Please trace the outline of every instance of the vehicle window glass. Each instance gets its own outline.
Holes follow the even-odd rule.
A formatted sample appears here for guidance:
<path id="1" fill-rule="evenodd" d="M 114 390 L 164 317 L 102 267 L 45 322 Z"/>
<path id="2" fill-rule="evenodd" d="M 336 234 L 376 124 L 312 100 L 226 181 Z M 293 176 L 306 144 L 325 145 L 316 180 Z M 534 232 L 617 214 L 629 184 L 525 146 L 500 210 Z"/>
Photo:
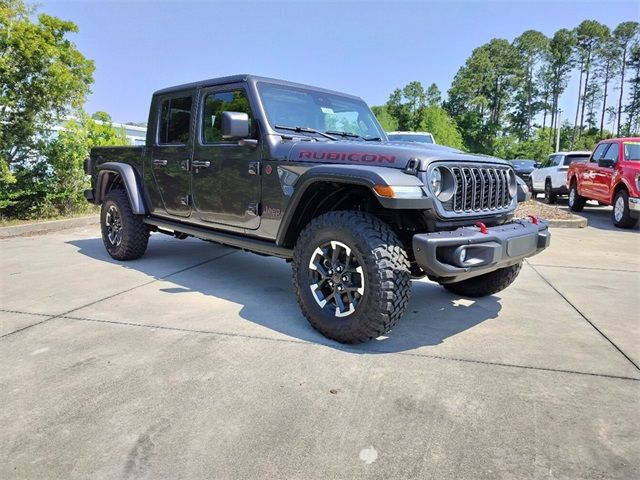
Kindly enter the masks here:
<path id="1" fill-rule="evenodd" d="M 640 161 L 640 142 L 624 142 L 624 159 L 628 161 Z"/>
<path id="2" fill-rule="evenodd" d="M 610 144 L 608 143 L 602 143 L 597 146 L 593 153 L 591 157 L 591 162 L 596 162 L 604 155 L 605 151 Z"/>
<path id="3" fill-rule="evenodd" d="M 553 161 L 555 157 L 554 155 L 551 155 L 541 163 L 541 167 L 544 168 L 551 166 Z"/>
<path id="4" fill-rule="evenodd" d="M 206 96 L 204 103 L 204 109 L 202 130 L 204 143 L 213 143 L 232 142 L 231 140 L 224 140 L 222 137 L 222 112 L 226 111 L 246 113 L 249 117 L 250 133 L 250 137 L 254 137 L 252 131 L 254 127 L 253 116 L 247 95 L 243 89 L 237 89 L 228 91 L 211 93 Z M 233 143 L 237 143 L 236 139 Z"/>
<path id="5" fill-rule="evenodd" d="M 590 159 L 588 154 L 586 155 L 565 155 L 563 165 L 569 165 L 575 162 L 586 162 Z"/>
<path id="6" fill-rule="evenodd" d="M 602 155 L 602 159 L 617 161 L 619 157 L 619 148 L 618 144 L 613 143 L 607 150 L 603 156 Z"/>
<path id="7" fill-rule="evenodd" d="M 331 93 L 302 88 L 259 82 L 258 86 L 262 101 L 266 111 L 268 120 L 272 127 L 281 126 L 307 128 L 324 132 L 329 131 L 344 132 L 352 135 L 366 137 L 378 137 L 382 135 L 375 119 L 366 104 L 360 100 Z"/>
<path id="8" fill-rule="evenodd" d="M 192 97 L 180 97 L 168 99 L 162 102 L 159 125 L 158 144 L 184 144 L 188 142 L 190 133 Z"/>
<path id="9" fill-rule="evenodd" d="M 553 160 L 552 166 L 557 166 L 561 164 L 563 157 L 563 155 L 556 155 Z"/>

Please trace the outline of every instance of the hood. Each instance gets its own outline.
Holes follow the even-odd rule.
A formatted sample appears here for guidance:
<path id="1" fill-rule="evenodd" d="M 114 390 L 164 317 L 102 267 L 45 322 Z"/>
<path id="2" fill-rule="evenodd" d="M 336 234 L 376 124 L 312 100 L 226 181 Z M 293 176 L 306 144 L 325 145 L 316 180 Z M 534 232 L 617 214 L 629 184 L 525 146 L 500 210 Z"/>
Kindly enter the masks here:
<path id="1" fill-rule="evenodd" d="M 424 171 L 432 161 L 444 160 L 465 163 L 493 163 L 508 164 L 504 161 L 493 157 L 468 154 L 449 147 L 433 144 L 423 144 L 412 142 L 371 142 L 342 140 L 330 141 L 321 141 L 296 140 L 279 142 L 275 145 L 275 159 L 298 162 L 370 165 L 401 169 L 406 168 L 409 160 L 418 160 L 419 164 L 418 169 Z"/>

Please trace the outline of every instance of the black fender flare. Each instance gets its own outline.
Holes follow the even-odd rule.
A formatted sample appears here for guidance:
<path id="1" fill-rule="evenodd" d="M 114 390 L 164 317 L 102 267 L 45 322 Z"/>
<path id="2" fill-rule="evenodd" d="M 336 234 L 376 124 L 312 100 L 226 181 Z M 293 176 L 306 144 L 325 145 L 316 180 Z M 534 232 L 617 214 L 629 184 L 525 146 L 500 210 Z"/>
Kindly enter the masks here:
<path id="1" fill-rule="evenodd" d="M 311 167 L 295 181 L 293 193 L 289 201 L 278 230 L 276 244 L 280 245 L 284 242 L 293 220 L 296 216 L 301 199 L 311 186 L 319 182 L 327 182 L 361 186 L 368 188 L 384 209 L 421 210 L 434 208 L 433 200 L 429 195 L 422 181 L 415 175 L 404 173 L 402 170 L 384 167 L 349 165 L 337 165 L 322 165 Z M 377 194 L 374 189 L 375 185 L 394 186 L 414 186 L 423 188 L 423 197 L 402 199 L 383 197 Z"/>
<path id="2" fill-rule="evenodd" d="M 133 167 L 129 164 L 116 162 L 106 162 L 98 166 L 98 170 L 95 193 L 95 204 L 101 204 L 106 194 L 106 190 L 109 183 L 108 180 L 110 175 L 116 174 L 121 178 L 126 190 L 133 213 L 137 215 L 141 215 L 149 213 L 143 197 L 143 188 Z"/>

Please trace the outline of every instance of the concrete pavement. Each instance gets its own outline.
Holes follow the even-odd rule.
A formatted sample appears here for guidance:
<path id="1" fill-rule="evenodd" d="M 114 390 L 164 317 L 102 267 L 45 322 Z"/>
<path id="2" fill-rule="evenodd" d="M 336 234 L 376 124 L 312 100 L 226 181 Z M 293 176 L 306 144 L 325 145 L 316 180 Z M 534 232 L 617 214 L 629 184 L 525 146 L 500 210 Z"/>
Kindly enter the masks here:
<path id="1" fill-rule="evenodd" d="M 312 329 L 300 313 L 290 285 L 290 267 L 284 262 L 193 240 L 180 241 L 155 234 L 144 258 L 128 263 L 113 262 L 104 251 L 97 226 L 0 241 L 0 428 L 0 478 L 151 478 L 431 478 L 435 479 L 556 478 L 640 478 L 640 328 L 637 311 L 640 288 L 640 237 L 637 231 L 607 229 L 595 217 L 586 229 L 554 229 L 551 249 L 529 260 L 513 286 L 498 295 L 478 300 L 462 299 L 427 281 L 414 282 L 410 311 L 389 336 L 352 348 L 327 340 Z"/>

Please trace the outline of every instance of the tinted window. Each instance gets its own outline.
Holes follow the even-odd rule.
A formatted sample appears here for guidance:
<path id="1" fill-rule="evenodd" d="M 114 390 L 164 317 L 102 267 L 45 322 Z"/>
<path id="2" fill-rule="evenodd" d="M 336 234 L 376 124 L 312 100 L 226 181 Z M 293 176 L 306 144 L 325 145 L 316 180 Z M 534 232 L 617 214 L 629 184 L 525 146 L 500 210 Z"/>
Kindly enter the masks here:
<path id="1" fill-rule="evenodd" d="M 570 165 L 571 163 L 578 162 L 587 162 L 589 159 L 589 155 L 584 154 L 582 155 L 566 155 L 564 159 L 563 165 Z"/>
<path id="2" fill-rule="evenodd" d="M 609 143 L 602 143 L 604 144 L 599 144 L 594 151 L 592 155 L 591 160 L 593 162 L 597 162 L 603 155 L 604 154 L 606 149 L 609 145 Z"/>
<path id="3" fill-rule="evenodd" d="M 249 117 L 250 122 L 250 131 L 253 124 L 253 116 L 247 95 L 243 89 L 238 89 L 229 91 L 211 93 L 206 96 L 204 104 L 203 126 L 202 130 L 204 143 L 219 143 L 228 140 L 223 140 L 222 135 L 222 112 L 226 111 L 246 113 Z M 251 130 L 249 135 L 253 137 Z M 236 139 L 233 143 L 237 143 Z"/>
<path id="4" fill-rule="evenodd" d="M 512 165 L 517 168 L 534 168 L 536 162 L 532 160 L 511 160 Z"/>
<path id="5" fill-rule="evenodd" d="M 640 161 L 640 142 L 624 142 L 624 156 L 625 160 Z"/>
<path id="6" fill-rule="evenodd" d="M 187 97 L 181 97 L 164 100 L 161 107 L 159 127 L 158 144 L 184 144 L 188 142 L 190 129 L 191 118 L 192 96 Z"/>
<path id="7" fill-rule="evenodd" d="M 606 159 L 610 160 L 617 161 L 619 157 L 619 148 L 618 144 L 613 143 L 615 144 L 611 144 L 610 148 L 608 148 L 602 159 Z"/>

